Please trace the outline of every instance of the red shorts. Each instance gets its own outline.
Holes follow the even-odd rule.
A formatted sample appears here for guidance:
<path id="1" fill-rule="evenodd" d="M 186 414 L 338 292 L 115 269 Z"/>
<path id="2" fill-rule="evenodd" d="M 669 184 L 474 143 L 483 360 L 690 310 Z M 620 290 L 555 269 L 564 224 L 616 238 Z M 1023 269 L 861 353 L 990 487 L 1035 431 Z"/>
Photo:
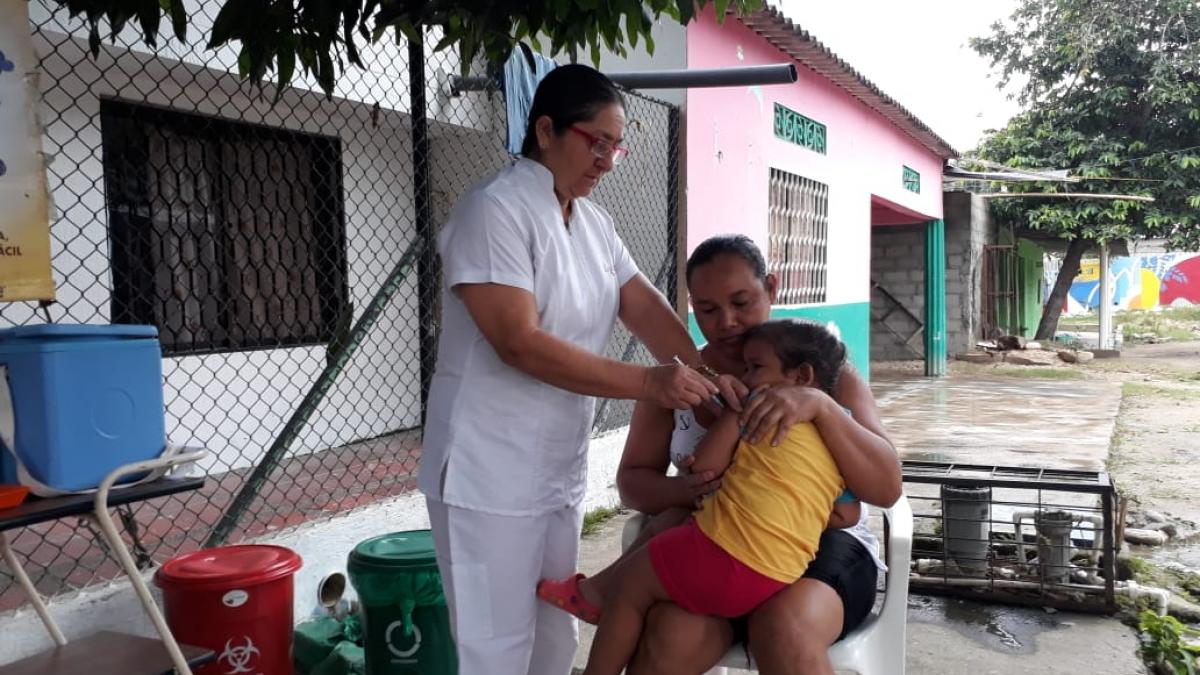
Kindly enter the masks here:
<path id="1" fill-rule="evenodd" d="M 692 518 L 685 524 L 661 533 L 648 543 L 648 552 L 657 578 L 673 601 L 682 608 L 696 614 L 734 618 L 748 614 L 788 584 L 762 575 L 736 559 L 721 548 L 702 532 Z"/>

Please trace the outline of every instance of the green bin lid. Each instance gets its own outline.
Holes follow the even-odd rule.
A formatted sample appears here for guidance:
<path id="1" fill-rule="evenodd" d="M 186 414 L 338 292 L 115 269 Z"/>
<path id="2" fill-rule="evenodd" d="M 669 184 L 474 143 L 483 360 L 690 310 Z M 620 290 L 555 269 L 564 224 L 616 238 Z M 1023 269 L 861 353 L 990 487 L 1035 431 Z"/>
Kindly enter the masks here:
<path id="1" fill-rule="evenodd" d="M 414 530 L 387 534 L 366 540 L 358 544 L 350 554 L 348 563 L 350 568 L 388 570 L 430 568 L 436 568 L 436 556 L 431 532 L 427 530 Z"/>

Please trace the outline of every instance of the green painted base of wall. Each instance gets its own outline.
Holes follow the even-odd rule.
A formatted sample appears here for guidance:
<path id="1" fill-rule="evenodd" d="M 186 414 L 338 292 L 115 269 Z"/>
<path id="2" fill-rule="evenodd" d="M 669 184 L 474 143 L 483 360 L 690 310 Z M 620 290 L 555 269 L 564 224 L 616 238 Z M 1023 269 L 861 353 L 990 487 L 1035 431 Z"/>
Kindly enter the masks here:
<path id="1" fill-rule="evenodd" d="M 804 306 L 777 306 L 772 308 L 771 318 L 795 318 L 811 320 L 827 325 L 831 323 L 847 347 L 849 359 L 865 380 L 869 378 L 869 364 L 870 306 L 868 302 L 834 305 Z M 693 314 L 689 311 L 688 322 L 689 331 L 696 344 L 702 344 L 704 339 L 698 328 Z"/>

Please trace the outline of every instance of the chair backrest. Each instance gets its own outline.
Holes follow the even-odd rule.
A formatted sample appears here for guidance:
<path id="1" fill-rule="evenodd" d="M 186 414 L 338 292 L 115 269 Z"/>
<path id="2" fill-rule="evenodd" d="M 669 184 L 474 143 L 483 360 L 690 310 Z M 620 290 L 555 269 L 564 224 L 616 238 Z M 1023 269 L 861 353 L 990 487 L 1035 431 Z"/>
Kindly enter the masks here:
<path id="1" fill-rule="evenodd" d="M 906 496 L 902 495 L 892 507 L 883 510 L 887 522 L 886 561 L 888 568 L 884 601 L 880 614 L 882 620 L 886 621 L 890 617 L 906 614 L 913 529 L 913 520 L 911 508 Z"/>

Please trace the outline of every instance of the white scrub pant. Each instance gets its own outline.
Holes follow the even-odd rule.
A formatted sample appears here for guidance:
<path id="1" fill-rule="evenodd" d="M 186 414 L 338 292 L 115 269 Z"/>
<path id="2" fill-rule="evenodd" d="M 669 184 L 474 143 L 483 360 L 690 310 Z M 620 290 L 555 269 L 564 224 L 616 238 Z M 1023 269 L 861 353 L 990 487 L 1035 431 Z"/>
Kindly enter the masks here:
<path id="1" fill-rule="evenodd" d="M 583 513 L 582 504 L 535 516 L 504 516 L 447 505 L 438 500 L 426 498 L 438 564 L 446 594 L 459 660 L 459 675 L 569 675 L 578 643 L 577 623 L 571 615 L 536 599 L 536 582 L 542 578 L 563 578 L 576 572 Z"/>

